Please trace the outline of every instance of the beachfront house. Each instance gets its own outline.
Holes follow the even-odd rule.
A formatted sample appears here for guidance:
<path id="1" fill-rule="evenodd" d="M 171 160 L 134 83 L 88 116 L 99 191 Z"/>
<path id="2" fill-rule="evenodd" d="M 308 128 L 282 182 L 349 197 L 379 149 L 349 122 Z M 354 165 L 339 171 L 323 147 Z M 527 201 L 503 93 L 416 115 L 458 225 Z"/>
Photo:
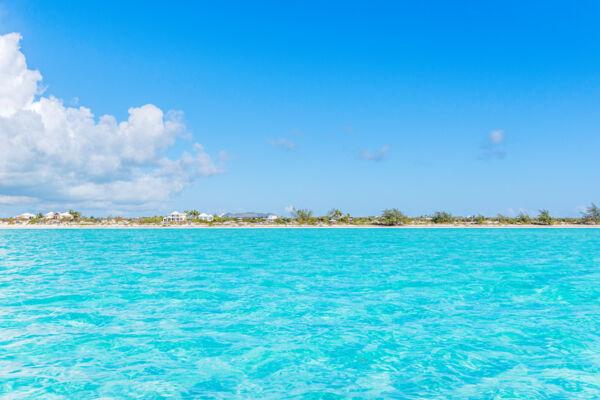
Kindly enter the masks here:
<path id="1" fill-rule="evenodd" d="M 58 213 L 58 219 L 61 220 L 73 220 L 74 218 L 74 216 L 70 213 L 68 212 Z"/>
<path id="2" fill-rule="evenodd" d="M 67 212 L 60 213 L 54 212 L 49 212 L 44 215 L 43 218 L 47 220 L 72 220 L 75 218 L 74 217 L 71 213 Z"/>
<path id="3" fill-rule="evenodd" d="M 47 220 L 72 220 L 75 218 L 74 217 L 71 213 L 67 212 L 60 213 L 54 212 L 49 212 L 44 215 L 43 218 Z"/>
<path id="4" fill-rule="evenodd" d="M 278 216 L 273 214 L 269 214 L 266 218 L 267 222 L 274 222 L 279 218 Z"/>
<path id="5" fill-rule="evenodd" d="M 19 215 L 15 217 L 14 218 L 14 219 L 23 220 L 30 220 L 35 218 L 36 217 L 34 214 L 28 213 L 24 213 Z"/>
<path id="6" fill-rule="evenodd" d="M 201 219 L 199 220 L 210 222 L 214 220 L 214 216 L 209 214 L 203 213 L 202 213 L 198 215 L 198 219 Z"/>
<path id="7" fill-rule="evenodd" d="M 44 215 L 44 219 L 49 220 L 54 220 L 58 219 L 58 213 L 53 212 L 49 212 L 45 214 Z"/>
<path id="8" fill-rule="evenodd" d="M 186 222 L 187 218 L 187 216 L 185 213 L 181 213 L 176 211 L 163 218 L 163 223 L 182 223 Z"/>

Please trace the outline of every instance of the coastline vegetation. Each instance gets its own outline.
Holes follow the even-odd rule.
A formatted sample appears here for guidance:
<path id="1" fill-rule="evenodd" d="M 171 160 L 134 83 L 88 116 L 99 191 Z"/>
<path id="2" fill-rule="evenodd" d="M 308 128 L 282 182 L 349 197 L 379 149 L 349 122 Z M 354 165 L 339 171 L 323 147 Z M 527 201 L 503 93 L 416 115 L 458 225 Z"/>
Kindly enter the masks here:
<path id="1" fill-rule="evenodd" d="M 400 211 L 395 208 L 391 209 L 387 209 L 382 212 L 380 219 L 380 223 L 387 226 L 401 225 L 405 225 L 409 223 L 410 219 Z"/>
<path id="2" fill-rule="evenodd" d="M 186 210 L 186 221 L 175 223 L 166 223 L 164 217 L 159 215 L 128 218 L 118 216 L 100 218 L 92 216 L 84 216 L 74 209 L 68 212 L 72 218 L 60 221 L 46 219 L 42 213 L 30 214 L 29 219 L 9 218 L 0 219 L 0 224 L 43 225 L 56 224 L 79 225 L 111 225 L 156 226 L 178 225 L 235 226 L 243 225 L 312 226 L 352 225 L 361 226 L 424 226 L 447 225 L 454 226 L 477 225 L 483 226 L 538 225 L 542 226 L 561 225 L 600 225 L 600 208 L 593 203 L 582 212 L 580 217 L 553 217 L 547 209 L 540 209 L 534 218 L 522 211 L 516 216 L 512 217 L 500 214 L 493 216 L 485 216 L 480 214 L 467 216 L 455 216 L 445 211 L 436 211 L 432 214 L 415 217 L 409 217 L 397 208 L 386 209 L 378 216 L 355 217 L 336 208 L 331 209 L 325 216 L 316 216 L 311 209 L 293 209 L 290 217 L 256 218 L 247 218 L 219 216 L 215 214 L 209 219 L 203 218 L 208 214 L 202 214 L 195 210 Z"/>

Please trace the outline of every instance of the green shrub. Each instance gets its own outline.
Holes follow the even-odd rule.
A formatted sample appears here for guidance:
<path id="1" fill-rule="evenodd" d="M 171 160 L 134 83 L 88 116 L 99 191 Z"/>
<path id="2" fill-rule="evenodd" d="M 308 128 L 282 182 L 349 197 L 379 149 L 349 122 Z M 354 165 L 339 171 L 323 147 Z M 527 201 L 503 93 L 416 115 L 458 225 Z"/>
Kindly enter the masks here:
<path id="1" fill-rule="evenodd" d="M 587 208 L 585 212 L 581 213 L 583 214 L 583 222 L 586 223 L 590 223 L 597 224 L 600 220 L 600 210 L 593 202 L 590 207 Z"/>
<path id="2" fill-rule="evenodd" d="M 449 213 L 444 211 L 436 211 L 433 215 L 431 219 L 433 223 L 440 224 L 444 224 L 452 223 L 454 220 L 453 216 Z"/>
<path id="3" fill-rule="evenodd" d="M 531 219 L 527 213 L 521 212 L 517 217 L 517 222 L 520 224 L 529 224 L 531 223 Z"/>
<path id="4" fill-rule="evenodd" d="M 383 211 L 380 220 L 383 225 L 391 226 L 398 225 L 404 225 L 409 222 L 409 218 L 396 208 L 391 209 L 387 209 Z"/>
<path id="5" fill-rule="evenodd" d="M 537 219 L 539 224 L 544 225 L 552 225 L 554 221 L 554 220 L 550 215 L 548 210 L 544 209 L 543 209 L 539 211 L 539 214 Z"/>

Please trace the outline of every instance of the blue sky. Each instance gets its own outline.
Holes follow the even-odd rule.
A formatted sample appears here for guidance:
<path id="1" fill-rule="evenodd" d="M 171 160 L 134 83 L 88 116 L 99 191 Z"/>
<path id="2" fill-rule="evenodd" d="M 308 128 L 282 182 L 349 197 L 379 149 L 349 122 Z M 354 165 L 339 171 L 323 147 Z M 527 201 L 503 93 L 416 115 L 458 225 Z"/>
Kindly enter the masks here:
<path id="1" fill-rule="evenodd" d="M 181 110 L 185 127 L 164 155 L 174 160 L 198 142 L 214 160 L 222 152 L 220 172 L 192 178 L 159 203 L 134 205 L 78 203 L 76 199 L 36 192 L 36 201 L 26 205 L 7 201 L 0 214 L 71 205 L 96 214 L 122 212 L 134 214 L 194 208 L 207 212 L 254 211 L 285 213 L 286 207 L 310 208 L 319 214 L 335 207 L 356 215 L 377 215 L 385 208 L 396 207 L 413 216 L 444 209 L 456 214 L 517 214 L 521 209 L 535 214 L 539 208 L 548 208 L 553 215 L 578 215 L 580 208 L 600 198 L 597 176 L 600 164 L 597 153 L 600 143 L 600 4 L 596 2 L 499 2 L 490 5 L 479 2 L 346 2 L 248 3 L 0 1 L 0 34 L 19 32 L 28 68 L 41 71 L 44 96 L 55 96 L 67 105 L 88 107 L 96 117 L 109 113 L 120 121 L 128 119 L 128 108 L 152 104 L 162 110 Z M 34 189 L 0 186 L 2 196 L 28 196 Z"/>

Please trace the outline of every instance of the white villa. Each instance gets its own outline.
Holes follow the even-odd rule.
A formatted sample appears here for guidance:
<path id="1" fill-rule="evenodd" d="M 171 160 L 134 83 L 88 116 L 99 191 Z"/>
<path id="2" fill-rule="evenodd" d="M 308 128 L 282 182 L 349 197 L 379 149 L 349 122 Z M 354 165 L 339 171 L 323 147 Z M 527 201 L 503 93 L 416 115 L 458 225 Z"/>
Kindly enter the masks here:
<path id="1" fill-rule="evenodd" d="M 203 213 L 202 213 L 198 215 L 198 219 L 209 222 L 214 220 L 214 216 L 209 214 Z"/>
<path id="2" fill-rule="evenodd" d="M 44 219 L 49 220 L 70 220 L 74 219 L 73 215 L 68 212 L 59 213 L 55 212 L 49 212 L 44 215 Z"/>
<path id="3" fill-rule="evenodd" d="M 267 216 L 266 219 L 269 222 L 273 222 L 279 218 L 277 215 L 271 214 Z"/>
<path id="4" fill-rule="evenodd" d="M 164 217 L 163 222 L 166 223 L 182 223 L 187 221 L 187 216 L 185 213 L 181 213 L 176 211 L 168 215 L 168 216 Z"/>

